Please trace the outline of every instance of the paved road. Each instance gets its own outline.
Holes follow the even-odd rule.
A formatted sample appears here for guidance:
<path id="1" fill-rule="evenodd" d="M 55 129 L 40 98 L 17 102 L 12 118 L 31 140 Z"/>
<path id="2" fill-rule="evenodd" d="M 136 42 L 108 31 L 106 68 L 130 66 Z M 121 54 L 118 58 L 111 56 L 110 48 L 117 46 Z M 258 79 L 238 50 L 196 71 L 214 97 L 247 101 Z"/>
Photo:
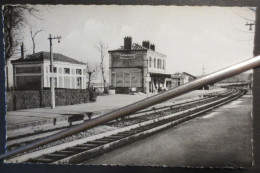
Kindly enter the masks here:
<path id="1" fill-rule="evenodd" d="M 212 167 L 249 167 L 252 162 L 252 155 L 251 130 L 252 126 L 251 107 L 251 96 L 243 96 L 243 97 L 227 105 L 221 107 L 212 112 L 209 113 L 202 117 L 199 117 L 167 130 L 131 144 L 100 156 L 88 161 L 88 164 L 131 165 L 149 165 L 160 166 L 165 165 L 169 166 Z"/>

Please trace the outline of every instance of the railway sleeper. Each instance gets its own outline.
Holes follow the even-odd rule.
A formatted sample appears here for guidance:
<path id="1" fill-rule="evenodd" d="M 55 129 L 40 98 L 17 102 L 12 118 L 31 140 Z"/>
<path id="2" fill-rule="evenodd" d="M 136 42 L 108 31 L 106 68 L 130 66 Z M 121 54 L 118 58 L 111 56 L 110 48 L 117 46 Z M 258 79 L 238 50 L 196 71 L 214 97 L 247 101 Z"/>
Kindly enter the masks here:
<path id="1" fill-rule="evenodd" d="M 73 147 L 72 146 L 72 150 L 78 151 L 79 150 L 88 150 L 92 148 L 93 147 L 86 147 L 78 145 Z"/>
<path id="2" fill-rule="evenodd" d="M 56 159 L 54 160 L 59 159 L 66 157 L 68 155 L 64 154 L 51 153 L 49 154 L 44 155 L 44 158 Z"/>
<path id="3" fill-rule="evenodd" d="M 124 131 L 126 132 L 121 132 L 121 134 L 125 134 L 132 135 L 133 133 L 133 131 Z"/>
<path id="4" fill-rule="evenodd" d="M 75 147 L 70 147 L 65 150 L 71 151 L 75 151 L 76 152 L 86 150 L 90 148 L 86 147 L 81 147 L 73 146 Z"/>
<path id="5" fill-rule="evenodd" d="M 122 138 L 124 136 L 108 136 L 110 137 L 106 137 L 106 139 L 116 140 Z"/>
<path id="6" fill-rule="evenodd" d="M 113 138 L 106 137 L 104 138 L 99 139 L 99 141 L 110 142 L 116 140 Z"/>
<path id="7" fill-rule="evenodd" d="M 80 146 L 84 147 L 88 147 L 92 148 L 96 146 L 96 144 L 85 143 L 83 144 L 77 145 Z"/>
<path id="8" fill-rule="evenodd" d="M 55 154 L 63 154 L 68 155 L 75 154 L 75 151 L 62 150 L 60 151 L 56 151 Z"/>
<path id="9" fill-rule="evenodd" d="M 122 137 L 126 136 L 129 136 L 129 134 L 124 132 L 121 132 L 114 135 L 119 136 L 124 136 Z"/>
<path id="10" fill-rule="evenodd" d="M 134 133 L 120 133 L 119 137 L 120 135 L 121 137 L 122 138 L 127 137 L 132 135 Z"/>
<path id="11" fill-rule="evenodd" d="M 96 140 L 94 141 L 88 142 L 88 144 L 102 145 L 108 143 L 105 141 L 100 141 Z"/>
<path id="12" fill-rule="evenodd" d="M 131 130 L 130 131 L 130 132 L 137 133 L 141 132 L 143 130 L 139 129 L 133 129 Z"/>
<path id="13" fill-rule="evenodd" d="M 122 135 L 113 135 L 109 137 L 115 138 L 114 137 L 118 139 L 127 137 L 128 136 L 130 135 L 125 136 L 127 135 L 124 136 Z"/>

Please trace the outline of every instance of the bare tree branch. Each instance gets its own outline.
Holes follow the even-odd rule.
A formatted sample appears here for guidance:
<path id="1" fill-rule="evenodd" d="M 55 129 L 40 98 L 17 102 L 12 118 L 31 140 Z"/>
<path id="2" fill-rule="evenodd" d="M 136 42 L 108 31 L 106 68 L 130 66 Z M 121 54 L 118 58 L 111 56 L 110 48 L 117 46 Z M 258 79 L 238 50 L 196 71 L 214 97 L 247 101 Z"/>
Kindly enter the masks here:
<path id="1" fill-rule="evenodd" d="M 37 29 L 36 26 L 32 26 L 29 24 L 30 33 L 32 41 L 33 47 L 33 54 L 35 54 L 36 45 L 35 38 L 37 35 L 38 34 L 41 32 L 45 31 L 43 28 Z"/>
<path id="2" fill-rule="evenodd" d="M 100 71 L 100 65 L 98 64 L 93 64 L 87 63 L 86 68 L 86 73 L 87 71 L 86 77 L 88 81 L 88 89 L 90 89 L 90 85 L 93 80 L 97 79 L 98 76 Z"/>
<path id="3" fill-rule="evenodd" d="M 106 85 L 105 70 L 104 59 L 106 55 L 108 47 L 109 46 L 104 43 L 100 41 L 98 44 L 98 45 L 95 46 L 98 51 L 99 51 L 100 55 L 100 68 L 103 81 L 104 91 L 105 92 Z"/>
<path id="4" fill-rule="evenodd" d="M 33 16 L 36 17 L 39 10 L 34 7 L 36 6 L 24 5 L 14 5 L 16 6 L 10 5 L 5 5 L 3 10 L 4 20 L 4 32 L 5 52 L 5 60 L 7 65 L 9 63 L 8 62 L 14 55 L 18 53 L 18 48 L 20 44 L 22 37 L 20 33 L 22 29 L 23 29 L 27 22 L 25 15 L 28 13 Z M 6 64 L 6 69 L 7 75 L 8 77 L 8 67 Z M 9 82 L 7 77 L 7 87 L 9 87 Z"/>

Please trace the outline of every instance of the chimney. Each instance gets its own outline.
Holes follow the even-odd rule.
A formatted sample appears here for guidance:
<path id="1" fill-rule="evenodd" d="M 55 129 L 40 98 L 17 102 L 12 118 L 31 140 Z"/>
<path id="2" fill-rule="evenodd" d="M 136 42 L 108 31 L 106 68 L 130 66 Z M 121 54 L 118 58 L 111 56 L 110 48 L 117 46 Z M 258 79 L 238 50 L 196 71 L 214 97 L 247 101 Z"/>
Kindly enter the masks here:
<path id="1" fill-rule="evenodd" d="M 124 39 L 124 49 L 126 49 L 131 50 L 132 42 L 132 37 L 130 36 L 126 36 Z"/>
<path id="2" fill-rule="evenodd" d="M 148 41 L 143 41 L 142 44 L 142 46 L 148 49 L 150 48 L 150 42 Z"/>
<path id="3" fill-rule="evenodd" d="M 151 44 L 150 47 L 151 50 L 155 51 L 155 45 L 153 44 Z"/>
<path id="4" fill-rule="evenodd" d="M 23 60 L 24 58 L 24 44 L 22 42 L 21 47 L 21 56 Z"/>

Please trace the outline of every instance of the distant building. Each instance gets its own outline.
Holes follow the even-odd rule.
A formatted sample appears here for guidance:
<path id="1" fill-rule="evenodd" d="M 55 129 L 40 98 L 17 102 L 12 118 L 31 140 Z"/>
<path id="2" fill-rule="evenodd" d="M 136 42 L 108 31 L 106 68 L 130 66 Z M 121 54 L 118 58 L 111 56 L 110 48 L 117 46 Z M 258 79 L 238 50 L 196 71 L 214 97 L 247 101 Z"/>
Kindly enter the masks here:
<path id="1" fill-rule="evenodd" d="M 20 58 L 16 60 L 11 61 L 13 68 L 13 75 L 14 85 L 15 89 L 29 90 L 30 89 L 39 89 L 46 88 L 50 87 L 50 52 L 39 52 L 34 54 L 30 55 L 25 58 Z M 79 89 L 86 89 L 86 64 L 73 59 L 61 54 L 55 53 L 53 55 L 54 58 L 53 63 L 54 67 L 53 71 L 54 75 L 54 83 L 56 88 Z"/>
<path id="2" fill-rule="evenodd" d="M 172 75 L 171 76 L 171 81 L 172 87 L 177 87 L 184 84 L 188 83 L 196 79 L 196 77 L 188 73 L 184 72 L 180 73 L 176 73 Z"/>
<path id="3" fill-rule="evenodd" d="M 109 51 L 109 70 L 110 86 L 114 87 L 117 93 L 127 93 L 131 90 L 136 91 L 147 92 L 156 92 L 160 90 L 169 86 L 166 79 L 169 78 L 170 80 L 170 75 L 166 73 L 165 65 L 166 63 L 166 55 L 155 51 L 155 45 L 150 43 L 149 41 L 143 41 L 141 46 L 137 43 L 132 43 L 132 37 L 124 37 L 124 46 L 122 46 L 118 49 Z"/>
<path id="4" fill-rule="evenodd" d="M 218 82 L 213 85 L 217 87 L 235 86 L 239 86 L 240 84 L 240 86 L 247 85 L 248 83 L 248 87 L 251 88 L 252 86 L 253 79 L 253 75 L 252 73 L 244 72 L 246 73 L 242 73 L 232 77 L 226 79 Z"/>

